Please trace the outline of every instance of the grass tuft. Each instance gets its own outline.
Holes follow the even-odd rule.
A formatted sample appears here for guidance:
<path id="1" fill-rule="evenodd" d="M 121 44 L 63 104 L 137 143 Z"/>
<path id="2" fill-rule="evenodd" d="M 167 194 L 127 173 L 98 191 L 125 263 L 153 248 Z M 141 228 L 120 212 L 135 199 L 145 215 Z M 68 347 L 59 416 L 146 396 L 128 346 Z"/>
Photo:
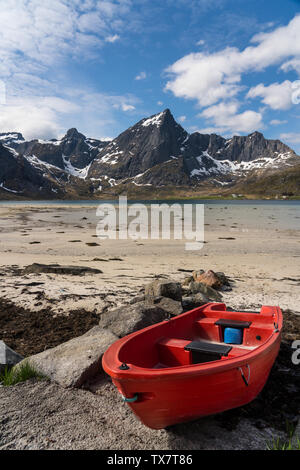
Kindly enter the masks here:
<path id="1" fill-rule="evenodd" d="M 0 383 L 4 386 L 10 386 L 14 385 L 18 383 L 24 382 L 30 379 L 35 378 L 39 380 L 47 378 L 41 374 L 28 362 L 25 362 L 19 366 L 12 368 L 13 369 L 6 368 L 3 374 L 0 375 Z"/>
<path id="2" fill-rule="evenodd" d="M 275 441 L 275 438 L 272 443 L 272 444 L 267 443 L 267 450 L 300 450 L 300 440 L 298 437 L 295 444 L 292 443 L 292 439 L 291 438 L 287 441 L 280 440 L 278 437 Z"/>
<path id="3" fill-rule="evenodd" d="M 275 439 L 273 439 L 272 443 L 267 443 L 267 450 L 300 450 L 300 441 L 299 437 L 296 437 L 296 444 L 294 438 L 293 440 L 293 436 L 295 431 L 295 426 L 291 423 L 287 421 L 286 422 L 286 423 L 287 440 L 283 440 L 279 438 Z"/>

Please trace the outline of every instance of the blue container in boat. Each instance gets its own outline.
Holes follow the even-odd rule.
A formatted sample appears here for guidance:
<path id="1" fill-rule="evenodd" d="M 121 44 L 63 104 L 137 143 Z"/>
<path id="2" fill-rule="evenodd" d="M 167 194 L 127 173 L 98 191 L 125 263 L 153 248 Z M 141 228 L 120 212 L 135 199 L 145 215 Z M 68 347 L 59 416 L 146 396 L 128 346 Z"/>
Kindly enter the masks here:
<path id="1" fill-rule="evenodd" d="M 242 329 L 227 327 L 224 330 L 224 342 L 228 344 L 242 344 L 243 340 L 243 331 Z"/>

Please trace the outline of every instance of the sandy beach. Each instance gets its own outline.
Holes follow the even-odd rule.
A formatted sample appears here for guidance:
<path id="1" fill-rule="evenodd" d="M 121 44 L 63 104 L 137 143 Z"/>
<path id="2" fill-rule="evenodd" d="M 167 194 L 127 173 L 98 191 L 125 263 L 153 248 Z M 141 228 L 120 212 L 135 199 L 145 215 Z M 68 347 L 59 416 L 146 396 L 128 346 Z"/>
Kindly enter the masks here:
<path id="1" fill-rule="evenodd" d="M 223 293 L 224 301 L 233 308 L 259 308 L 262 304 L 275 305 L 300 313 L 299 269 L 300 265 L 300 205 L 229 205 L 225 203 L 205 206 L 205 243 L 203 249 L 196 251 L 187 251 L 183 240 L 98 240 L 96 233 L 96 206 L 68 205 L 0 206 L 0 228 L 1 240 L 0 251 L 1 297 L 29 309 L 41 310 L 50 304 L 54 314 L 67 314 L 69 309 L 83 309 L 101 314 L 101 309 L 123 304 L 156 276 L 166 276 L 175 280 L 182 280 L 185 274 L 179 270 L 211 269 L 215 271 L 222 271 L 234 281 L 232 291 Z M 18 275 L 18 271 L 33 263 L 85 266 L 102 270 L 102 274 L 79 277 L 44 274 Z M 29 284 L 37 281 L 42 284 L 37 286 Z"/>
<path id="2" fill-rule="evenodd" d="M 96 233 L 96 205 L 74 204 L 44 204 L 0 205 L 0 266 L 1 288 L 0 303 L 2 335 L 7 344 L 25 356 L 47 349 L 84 333 L 98 323 L 101 314 L 116 306 L 125 305 L 142 290 L 144 285 L 157 278 L 181 281 L 194 269 L 221 271 L 230 279 L 232 290 L 222 292 L 223 300 L 230 308 L 258 311 L 262 305 L 279 305 L 286 316 L 285 340 L 289 340 L 298 331 L 289 314 L 300 315 L 300 217 L 299 204 L 258 204 L 236 205 L 224 202 L 205 205 L 205 229 L 203 250 L 187 252 L 184 240 L 98 240 Z M 0 387 L 0 417 L 3 423 L 0 444 L 7 449 L 85 449 L 265 449 L 267 441 L 284 436 L 284 422 L 270 407 L 262 422 L 260 418 L 269 399 L 276 392 L 277 406 L 285 399 L 287 414 L 296 420 L 295 384 L 297 375 L 284 375 L 290 362 L 290 346 L 285 345 L 277 367 L 261 397 L 248 406 L 220 415 L 173 427 L 169 430 L 155 431 L 144 428 L 120 401 L 117 392 L 109 381 L 93 393 L 83 390 L 64 390 L 54 383 L 32 381 L 12 387 Z M 52 264 L 87 267 L 102 271 L 79 276 L 47 273 L 24 273 L 24 269 L 33 263 Z M 16 398 L 22 401 L 21 422 L 20 411 L 15 409 Z M 62 394 L 64 398 L 62 404 L 56 408 Z M 110 415 L 110 422 L 103 417 Z M 224 439 L 224 427 L 228 438 Z"/>

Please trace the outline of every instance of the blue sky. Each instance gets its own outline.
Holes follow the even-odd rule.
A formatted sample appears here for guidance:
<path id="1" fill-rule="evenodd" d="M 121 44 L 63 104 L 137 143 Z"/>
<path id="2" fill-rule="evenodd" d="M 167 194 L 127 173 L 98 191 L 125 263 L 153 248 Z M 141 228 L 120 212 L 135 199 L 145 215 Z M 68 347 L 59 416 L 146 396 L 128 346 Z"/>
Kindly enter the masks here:
<path id="1" fill-rule="evenodd" d="M 68 128 L 74 127 L 89 136 L 99 138 L 114 137 L 142 118 L 169 107 L 175 117 L 188 131 L 215 132 L 227 136 L 234 134 L 247 134 L 255 130 L 261 131 L 269 138 L 280 138 L 300 152 L 300 65 L 300 1 L 286 0 L 259 1 L 255 0 L 107 0 L 51 0 L 0 0 L 1 7 L 0 24 L 0 78 L 6 89 L 5 100 L 2 92 L 0 103 L 0 132 L 20 130 L 28 138 L 51 138 L 63 135 Z"/>

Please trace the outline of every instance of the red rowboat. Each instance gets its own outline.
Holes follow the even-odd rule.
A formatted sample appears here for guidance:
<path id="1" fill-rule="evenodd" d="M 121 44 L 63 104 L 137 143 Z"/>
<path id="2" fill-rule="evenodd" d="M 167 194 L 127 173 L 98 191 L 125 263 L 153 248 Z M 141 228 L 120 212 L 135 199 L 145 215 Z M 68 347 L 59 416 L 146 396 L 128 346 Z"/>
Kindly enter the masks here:
<path id="1" fill-rule="evenodd" d="M 176 423 L 192 420 L 202 416 L 213 414 L 244 405 L 254 399 L 260 392 L 265 384 L 280 347 L 282 323 L 282 314 L 279 307 L 263 306 L 259 313 L 226 311 L 226 304 L 210 303 L 183 314 L 131 334 L 115 342 L 103 355 L 103 368 L 112 378 L 113 382 L 133 411 L 147 427 L 160 429 Z"/>

